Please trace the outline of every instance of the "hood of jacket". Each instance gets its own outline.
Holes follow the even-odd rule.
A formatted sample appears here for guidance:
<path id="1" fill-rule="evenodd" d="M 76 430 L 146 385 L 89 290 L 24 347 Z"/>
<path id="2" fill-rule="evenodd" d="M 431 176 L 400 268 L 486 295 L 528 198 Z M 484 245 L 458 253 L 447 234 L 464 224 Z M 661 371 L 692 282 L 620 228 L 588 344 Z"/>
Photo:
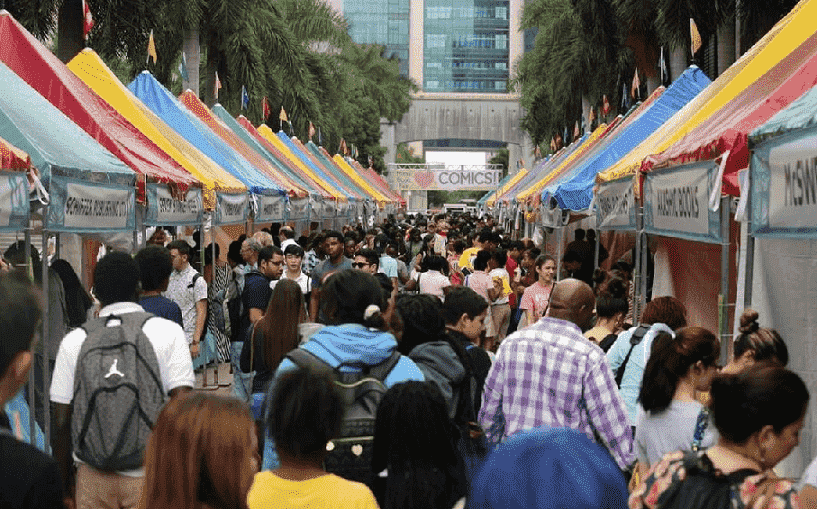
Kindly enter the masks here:
<path id="1" fill-rule="evenodd" d="M 362 364 L 370 366 L 379 364 L 388 358 L 397 347 L 397 341 L 391 333 L 368 328 L 354 323 L 334 326 L 327 326 L 312 335 L 310 339 L 303 347 L 315 354 L 334 368 L 344 364 L 349 365 Z"/>

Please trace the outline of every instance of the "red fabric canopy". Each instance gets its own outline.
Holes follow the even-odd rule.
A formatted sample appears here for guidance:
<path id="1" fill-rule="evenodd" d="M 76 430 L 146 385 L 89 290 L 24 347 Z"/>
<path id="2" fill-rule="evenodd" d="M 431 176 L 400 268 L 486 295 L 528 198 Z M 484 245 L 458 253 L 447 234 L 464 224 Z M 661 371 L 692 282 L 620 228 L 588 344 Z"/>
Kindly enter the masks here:
<path id="1" fill-rule="evenodd" d="M 763 124 L 775 114 L 817 84 L 817 32 L 749 87 L 664 152 L 645 159 L 641 168 L 644 172 L 657 168 L 704 160 L 713 160 L 730 150 L 724 171 L 722 192 L 734 196 L 740 195 L 737 172 L 749 166 L 748 134 L 755 128 Z"/>
<path id="2" fill-rule="evenodd" d="M 18 149 L 1 138 L 0 139 L 0 169 L 7 170 L 25 170 L 31 167 L 30 157 L 24 152 Z"/>
<path id="3" fill-rule="evenodd" d="M 181 197 L 190 186 L 200 186 L 199 182 L 94 92 L 41 43 L 21 26 L 7 11 L 0 14 L 0 60 L 87 133 L 137 173 L 137 200 L 144 201 L 145 180 L 169 184 L 175 195 Z"/>

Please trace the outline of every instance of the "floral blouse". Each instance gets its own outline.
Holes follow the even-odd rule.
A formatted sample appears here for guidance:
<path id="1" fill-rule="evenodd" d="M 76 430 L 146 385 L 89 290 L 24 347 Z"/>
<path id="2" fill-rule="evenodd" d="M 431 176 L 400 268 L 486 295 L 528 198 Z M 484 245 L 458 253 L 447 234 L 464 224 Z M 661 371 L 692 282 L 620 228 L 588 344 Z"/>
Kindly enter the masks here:
<path id="1" fill-rule="evenodd" d="M 750 470 L 743 470 L 726 475 L 716 469 L 704 451 L 693 452 L 678 451 L 667 455 L 653 467 L 645 480 L 630 496 L 628 505 L 630 509 L 659 509 L 679 506 L 679 500 L 688 501 L 692 499 L 707 500 L 708 494 L 698 494 L 682 493 L 684 482 L 689 472 L 693 472 L 697 475 L 711 476 L 712 482 L 705 484 L 715 489 L 728 483 L 728 502 L 724 501 L 723 509 L 799 509 L 798 496 L 792 483 L 788 479 L 777 478 L 769 471 L 761 473 Z M 687 509 L 695 509 L 687 505 Z"/>

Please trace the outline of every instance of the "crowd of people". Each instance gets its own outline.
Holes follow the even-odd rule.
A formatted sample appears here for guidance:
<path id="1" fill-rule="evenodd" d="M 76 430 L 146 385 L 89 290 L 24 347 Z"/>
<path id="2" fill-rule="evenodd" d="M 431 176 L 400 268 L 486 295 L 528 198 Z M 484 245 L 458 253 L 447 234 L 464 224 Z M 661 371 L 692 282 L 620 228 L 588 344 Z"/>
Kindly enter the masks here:
<path id="1" fill-rule="evenodd" d="M 752 310 L 744 312 L 729 364 L 721 366 L 721 344 L 715 333 L 688 321 L 684 304 L 669 295 L 649 299 L 640 317 L 633 317 L 632 269 L 625 260 L 612 261 L 593 231 L 579 230 L 559 260 L 529 239 L 516 240 L 486 216 L 390 217 L 369 230 L 358 224 L 297 237 L 289 225 L 234 239 L 222 260 L 220 247 L 157 229 L 144 248 L 133 254 L 109 251 L 95 264 L 92 288 L 87 291 L 64 259 L 50 262 L 48 295 L 41 295 L 41 281 L 30 281 L 23 246 L 15 244 L 5 254 L 0 275 L 0 403 L 26 401 L 20 390 L 31 380 L 42 389 L 46 369 L 51 386 L 27 403 L 40 427 L 50 426 L 51 442 L 44 452 L 20 440 L 5 413 L 0 416 L 0 508 L 83 508 L 197 509 L 318 508 L 450 509 L 777 508 L 817 507 L 817 460 L 804 472 L 801 484 L 775 475 L 773 468 L 798 445 L 810 398 L 803 380 L 789 369 L 786 342 Z M 231 397 L 194 389 L 197 375 L 213 363 L 231 365 Z M 37 345 L 40 319 L 48 323 L 49 350 Z M 44 401 L 50 401 L 50 421 L 45 424 Z M 42 301 L 48 298 L 48 316 L 42 316 Z"/>

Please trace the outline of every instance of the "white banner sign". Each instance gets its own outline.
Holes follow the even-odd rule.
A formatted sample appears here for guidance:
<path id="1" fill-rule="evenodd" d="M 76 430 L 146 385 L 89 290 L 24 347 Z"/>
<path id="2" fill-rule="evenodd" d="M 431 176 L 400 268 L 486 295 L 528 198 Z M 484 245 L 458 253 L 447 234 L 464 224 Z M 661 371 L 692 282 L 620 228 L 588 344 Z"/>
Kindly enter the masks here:
<path id="1" fill-rule="evenodd" d="M 774 228 L 817 228 L 817 145 L 814 137 L 808 137 L 774 147 L 770 150 L 769 161 L 770 173 L 768 203 L 768 226 Z"/>
<path id="2" fill-rule="evenodd" d="M 297 220 L 308 219 L 309 198 L 303 198 L 301 199 L 297 199 L 291 200 L 290 204 L 290 208 L 289 219 L 293 220 Z"/>
<path id="3" fill-rule="evenodd" d="M 218 193 L 218 219 L 217 224 L 236 224 L 246 222 L 246 217 L 248 198 L 248 194 L 238 194 L 234 195 L 228 194 L 222 194 Z"/>
<path id="4" fill-rule="evenodd" d="M 157 208 L 156 219 L 157 224 L 196 224 L 201 222 L 201 215 L 203 211 L 201 189 L 190 189 L 187 193 L 183 201 L 177 200 L 172 197 L 168 188 L 164 184 L 156 187 L 156 204 Z"/>
<path id="5" fill-rule="evenodd" d="M 7 174 L 0 174 L 0 228 L 6 228 L 10 226 L 10 222 L 13 202 L 15 192 L 12 187 L 11 176 Z"/>
<path id="6" fill-rule="evenodd" d="M 635 228 L 634 216 L 630 212 L 634 210 L 633 187 L 633 179 L 622 179 L 599 185 L 595 197 L 598 230 L 608 229 Z"/>
<path id="7" fill-rule="evenodd" d="M 502 177 L 502 171 L 491 169 L 476 169 L 458 166 L 454 166 L 444 169 L 424 169 L 413 170 L 403 169 L 391 170 L 396 173 L 395 177 L 396 189 L 404 190 L 493 190 L 497 188 Z"/>
<path id="8" fill-rule="evenodd" d="M 132 195 L 128 189 L 113 189 L 75 183 L 66 183 L 67 194 L 64 204 L 64 227 L 82 229 L 127 229 L 129 214 L 133 209 L 130 199 Z"/>
<path id="9" fill-rule="evenodd" d="M 284 220 L 285 207 L 286 201 L 284 196 L 272 196 L 262 195 L 258 197 L 258 208 L 257 221 L 264 221 L 279 222 Z"/>
<path id="10" fill-rule="evenodd" d="M 329 200 L 323 201 L 323 213 L 322 218 L 335 218 L 335 202 Z"/>
<path id="11" fill-rule="evenodd" d="M 708 201 L 710 173 L 717 171 L 717 165 L 704 164 L 686 167 L 669 171 L 659 171 L 648 173 L 644 183 L 644 194 L 645 206 L 649 205 L 652 223 L 650 229 L 654 231 L 677 232 L 707 236 L 710 232 Z"/>

